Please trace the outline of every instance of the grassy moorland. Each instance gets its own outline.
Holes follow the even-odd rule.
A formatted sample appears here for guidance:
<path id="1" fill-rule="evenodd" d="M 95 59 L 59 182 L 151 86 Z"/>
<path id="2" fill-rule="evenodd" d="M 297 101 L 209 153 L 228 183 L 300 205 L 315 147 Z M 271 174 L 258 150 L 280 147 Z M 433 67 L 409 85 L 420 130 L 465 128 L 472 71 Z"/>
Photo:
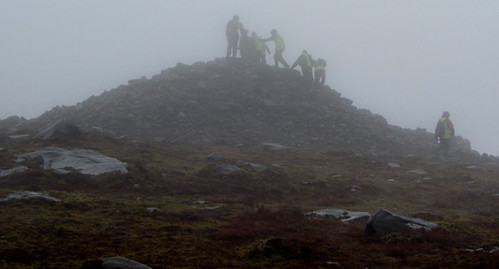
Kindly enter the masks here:
<path id="1" fill-rule="evenodd" d="M 27 161 L 29 170 L 0 178 L 0 198 L 17 190 L 37 191 L 56 197 L 60 202 L 14 200 L 0 204 L 0 268 L 80 268 L 84 261 L 122 255 L 155 268 L 499 268 L 499 252 L 476 250 L 485 246 L 499 246 L 499 196 L 499 166 L 481 162 L 471 163 L 432 161 L 423 157 L 379 158 L 350 154 L 303 152 L 294 150 L 266 151 L 259 147 L 240 146 L 200 147 L 165 144 L 146 144 L 118 141 L 102 135 L 86 134 L 82 139 L 47 143 L 1 137 L 0 161 L 3 167 L 15 167 L 15 154 L 26 153 L 47 146 L 91 149 L 128 163 L 129 174 L 111 173 L 99 176 L 87 176 L 75 172 L 63 176 L 41 169 L 39 160 Z M 346 223 L 333 218 L 306 215 L 309 211 L 332 208 L 373 213 L 380 208 L 438 223 L 439 227 L 427 232 L 415 232 L 364 237 L 365 221 Z M 217 164 L 234 164 L 246 170 L 247 174 L 236 176 L 218 176 L 210 168 Z M 212 152 L 223 152 L 225 159 L 217 162 L 206 160 Z M 261 172 L 253 170 L 248 163 L 262 164 L 268 169 Z M 430 174 L 425 176 L 406 173 L 414 169 L 423 169 Z M 389 162 L 398 163 L 401 168 L 390 168 Z"/>

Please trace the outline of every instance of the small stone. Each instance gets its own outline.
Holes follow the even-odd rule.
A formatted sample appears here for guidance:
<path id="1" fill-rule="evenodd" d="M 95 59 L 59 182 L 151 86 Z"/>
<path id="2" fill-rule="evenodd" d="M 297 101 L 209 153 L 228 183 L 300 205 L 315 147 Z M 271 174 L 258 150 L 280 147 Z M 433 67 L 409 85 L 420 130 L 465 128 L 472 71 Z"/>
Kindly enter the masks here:
<path id="1" fill-rule="evenodd" d="M 217 152 L 215 152 L 207 156 L 207 160 L 214 161 L 219 161 L 224 159 L 225 158 L 224 154 Z"/>
<path id="2" fill-rule="evenodd" d="M 391 162 L 390 161 L 387 165 L 392 168 L 400 168 L 401 166 L 399 164 Z"/>
<path id="3" fill-rule="evenodd" d="M 158 212 L 161 210 L 155 207 L 147 207 L 146 210 L 150 213 Z"/>
<path id="4" fill-rule="evenodd" d="M 429 173 L 422 169 L 413 169 L 415 170 L 410 170 L 406 172 L 409 174 L 413 174 L 425 176 L 423 175 L 429 175 Z"/>

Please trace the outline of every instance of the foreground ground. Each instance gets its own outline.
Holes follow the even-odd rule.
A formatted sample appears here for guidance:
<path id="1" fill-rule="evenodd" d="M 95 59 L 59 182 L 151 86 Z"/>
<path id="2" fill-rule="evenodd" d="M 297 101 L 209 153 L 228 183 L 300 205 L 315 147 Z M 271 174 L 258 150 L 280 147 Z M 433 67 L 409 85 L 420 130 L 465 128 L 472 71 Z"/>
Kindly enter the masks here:
<path id="1" fill-rule="evenodd" d="M 37 191 L 58 198 L 60 202 L 14 200 L 0 204 L 0 268 L 80 268 L 85 261 L 117 256 L 123 256 L 157 268 L 499 268 L 499 252 L 488 251 L 499 244 L 499 167 L 486 162 L 445 162 L 416 156 L 397 158 L 376 158 L 352 154 L 303 152 L 293 150 L 269 151 L 250 146 L 206 148 L 161 144 L 150 145 L 120 141 L 94 134 L 73 141 L 39 142 L 1 137 L 0 161 L 3 168 L 16 166 L 15 155 L 50 146 L 91 149 L 128 163 L 129 174 L 112 173 L 99 176 L 86 176 L 75 172 L 64 176 L 42 169 L 38 160 L 27 163 L 31 170 L 0 178 L 0 198 L 17 190 Z M 346 223 L 333 218 L 306 215 L 312 210 L 334 208 L 373 213 L 380 208 L 438 223 L 440 227 L 428 232 L 415 232 L 364 237 L 365 221 Z M 220 176 L 210 171 L 214 164 L 235 164 L 247 171 L 244 176 Z M 205 157 L 214 152 L 224 153 L 225 159 L 211 162 Z M 424 169 L 429 175 L 407 174 L 407 170 Z M 258 172 L 251 168 L 249 163 L 260 164 L 268 169 Z M 398 168 L 389 167 L 390 162 L 400 164 Z"/>

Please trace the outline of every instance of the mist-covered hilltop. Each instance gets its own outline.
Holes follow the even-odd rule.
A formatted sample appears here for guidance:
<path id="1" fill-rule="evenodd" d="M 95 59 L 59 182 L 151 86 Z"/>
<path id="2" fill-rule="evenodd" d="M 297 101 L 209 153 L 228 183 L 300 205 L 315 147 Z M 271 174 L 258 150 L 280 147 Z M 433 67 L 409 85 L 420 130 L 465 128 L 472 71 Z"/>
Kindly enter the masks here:
<path id="1" fill-rule="evenodd" d="M 319 150 L 335 152 L 352 151 L 375 155 L 428 153 L 437 146 L 432 134 L 423 129 L 411 130 L 391 125 L 382 117 L 366 109 L 360 109 L 352 105 L 353 101 L 342 97 L 340 93 L 326 86 L 320 89 L 307 89 L 298 70 L 280 69 L 239 59 L 218 59 L 206 63 L 200 62 L 190 65 L 178 64 L 173 68 L 167 69 L 149 79 L 145 78 L 130 80 L 127 85 L 123 85 L 97 96 L 93 96 L 74 106 L 54 108 L 35 119 L 21 125 L 25 128 L 41 128 L 64 117 L 84 130 L 100 129 L 115 136 L 144 141 L 161 141 L 202 145 L 224 144 L 229 145 L 250 145 L 271 142 L 306 150 Z M 459 144 L 458 150 L 467 152 L 472 151 L 468 144 Z"/>

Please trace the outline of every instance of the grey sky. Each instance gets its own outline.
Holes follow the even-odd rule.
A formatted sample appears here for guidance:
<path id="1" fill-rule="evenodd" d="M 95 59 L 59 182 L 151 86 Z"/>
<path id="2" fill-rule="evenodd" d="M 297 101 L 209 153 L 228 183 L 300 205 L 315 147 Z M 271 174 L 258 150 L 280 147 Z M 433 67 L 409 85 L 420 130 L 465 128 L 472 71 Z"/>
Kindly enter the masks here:
<path id="1" fill-rule="evenodd" d="M 207 61 L 224 56 L 226 47 L 225 24 L 236 13 L 246 28 L 268 38 L 271 28 L 277 29 L 285 38 L 287 48 L 283 56 L 292 63 L 304 48 L 315 57 L 324 57 L 328 62 L 328 77 L 326 83 L 354 101 L 357 107 L 366 108 L 385 117 L 392 124 L 409 128 L 425 128 L 432 132 L 438 118 L 444 110 L 450 111 L 457 133 L 471 140 L 473 149 L 499 156 L 498 94 L 499 82 L 499 0 L 425 0 L 411 1 L 389 0 L 313 0 L 309 1 L 287 0 L 144 0 L 1 0 L 0 5 L 0 119 L 15 115 L 33 118 L 58 105 L 72 105 L 126 83 L 131 79 L 153 75 L 180 62 L 188 64 L 198 61 Z"/>

